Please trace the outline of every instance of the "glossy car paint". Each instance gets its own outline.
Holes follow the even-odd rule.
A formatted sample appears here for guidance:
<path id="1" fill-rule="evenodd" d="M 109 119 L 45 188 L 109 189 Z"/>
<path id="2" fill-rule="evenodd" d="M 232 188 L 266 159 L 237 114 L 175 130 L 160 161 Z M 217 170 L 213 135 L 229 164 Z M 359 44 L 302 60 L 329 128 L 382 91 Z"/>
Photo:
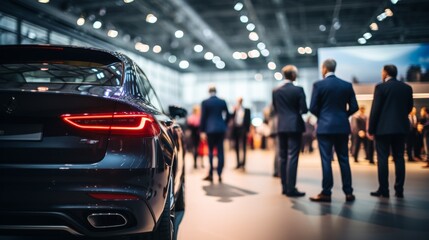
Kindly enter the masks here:
<path id="1" fill-rule="evenodd" d="M 23 61 L 39 61 L 68 58 L 68 60 L 103 61 L 107 58 L 106 62 L 117 61 L 122 65 L 121 83 L 117 86 L 100 86 L 88 84 L 30 83 L 0 84 L 0 131 L 12 126 L 42 127 L 42 140 L 0 140 L 0 230 L 21 230 L 26 228 L 39 230 L 50 226 L 58 226 L 54 230 L 63 229 L 72 234 L 98 237 L 149 232 L 154 230 L 164 208 L 170 176 L 172 176 L 175 197 L 184 181 L 184 165 L 181 129 L 163 111 L 152 106 L 150 102 L 142 97 L 137 85 L 142 71 L 126 56 L 116 53 L 90 49 L 56 46 L 1 46 L 0 51 L 14 57 L 0 57 L 0 64 Z M 78 129 L 64 122 L 60 116 L 64 114 L 107 113 L 114 112 L 144 112 L 153 116 L 160 128 L 160 134 L 150 138 L 135 136 L 112 135 L 107 132 L 95 132 Z M 123 227 L 95 228 L 90 225 L 87 219 L 89 215 L 101 213 L 118 214 L 124 216 L 127 222 Z M 90 196 L 94 193 L 113 194 L 112 200 L 101 200 Z M 133 196 L 133 199 L 119 199 L 125 195 Z"/>

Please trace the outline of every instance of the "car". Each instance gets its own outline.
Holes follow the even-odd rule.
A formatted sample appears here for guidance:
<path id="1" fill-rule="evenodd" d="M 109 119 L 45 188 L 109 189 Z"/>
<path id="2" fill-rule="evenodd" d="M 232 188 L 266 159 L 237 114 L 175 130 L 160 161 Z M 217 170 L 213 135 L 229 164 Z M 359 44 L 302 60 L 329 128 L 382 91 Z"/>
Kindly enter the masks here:
<path id="1" fill-rule="evenodd" d="M 133 238 L 175 239 L 175 212 L 184 210 L 184 155 L 182 130 L 174 119 L 186 116 L 186 110 L 173 105 L 167 115 L 143 70 L 133 61 L 122 53 L 91 48 L 48 45 L 0 45 L 0 138 L 0 233 L 8 234 L 23 233 L 63 233 L 86 237 L 129 236 Z"/>

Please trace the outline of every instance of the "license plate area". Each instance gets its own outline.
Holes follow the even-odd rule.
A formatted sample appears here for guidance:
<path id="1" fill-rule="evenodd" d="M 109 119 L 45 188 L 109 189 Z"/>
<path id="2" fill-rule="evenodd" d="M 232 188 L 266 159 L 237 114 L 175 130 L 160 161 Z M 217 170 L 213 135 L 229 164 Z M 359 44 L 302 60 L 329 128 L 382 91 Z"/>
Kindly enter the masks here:
<path id="1" fill-rule="evenodd" d="M 0 141 L 41 141 L 42 139 L 43 128 L 42 124 L 0 124 Z"/>

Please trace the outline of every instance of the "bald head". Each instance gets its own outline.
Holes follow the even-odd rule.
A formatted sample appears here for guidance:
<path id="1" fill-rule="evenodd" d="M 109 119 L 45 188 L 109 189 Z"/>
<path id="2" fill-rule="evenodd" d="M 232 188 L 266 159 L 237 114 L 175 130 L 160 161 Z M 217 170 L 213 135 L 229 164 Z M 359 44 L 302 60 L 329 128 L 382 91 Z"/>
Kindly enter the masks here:
<path id="1" fill-rule="evenodd" d="M 297 77 L 298 71 L 297 67 L 293 65 L 287 65 L 282 68 L 282 72 L 285 78 L 292 81 L 295 81 Z"/>

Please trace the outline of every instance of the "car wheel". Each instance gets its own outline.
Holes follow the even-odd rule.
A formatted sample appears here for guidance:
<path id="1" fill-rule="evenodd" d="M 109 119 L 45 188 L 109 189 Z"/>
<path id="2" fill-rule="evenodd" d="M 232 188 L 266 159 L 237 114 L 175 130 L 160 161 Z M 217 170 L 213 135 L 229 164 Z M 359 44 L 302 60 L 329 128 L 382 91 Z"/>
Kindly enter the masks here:
<path id="1" fill-rule="evenodd" d="M 185 185 L 186 184 L 182 183 L 180 189 L 178 193 L 177 200 L 175 206 L 175 210 L 178 211 L 184 211 L 185 209 Z"/>
<path id="2" fill-rule="evenodd" d="M 174 196 L 173 191 L 173 183 L 171 179 L 170 178 L 170 182 L 166 201 L 163 212 L 161 216 L 157 227 L 155 230 L 152 234 L 152 239 L 161 240 L 172 240 L 174 239 L 175 219 Z"/>

